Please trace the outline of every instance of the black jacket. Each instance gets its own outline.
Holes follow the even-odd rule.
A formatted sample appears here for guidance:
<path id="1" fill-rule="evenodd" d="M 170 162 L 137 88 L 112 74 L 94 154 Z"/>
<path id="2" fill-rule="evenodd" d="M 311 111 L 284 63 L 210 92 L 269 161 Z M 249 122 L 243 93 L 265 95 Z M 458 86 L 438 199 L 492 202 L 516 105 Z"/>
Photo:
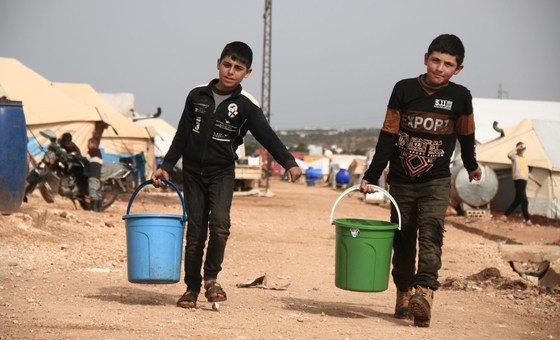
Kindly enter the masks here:
<path id="1" fill-rule="evenodd" d="M 212 93 L 213 86 L 218 80 L 214 79 L 208 85 L 195 88 L 188 94 L 183 112 L 173 141 L 163 161 L 162 168 L 170 173 L 181 156 L 183 157 L 183 169 L 192 171 L 202 175 L 213 174 L 225 169 L 234 167 L 237 158 L 236 151 L 237 147 L 243 143 L 243 138 L 248 130 L 268 150 L 277 162 L 287 169 L 297 165 L 294 158 L 287 150 L 268 123 L 261 109 L 248 97 L 243 94 L 240 85 L 231 96 L 224 101 L 216 108 Z"/>

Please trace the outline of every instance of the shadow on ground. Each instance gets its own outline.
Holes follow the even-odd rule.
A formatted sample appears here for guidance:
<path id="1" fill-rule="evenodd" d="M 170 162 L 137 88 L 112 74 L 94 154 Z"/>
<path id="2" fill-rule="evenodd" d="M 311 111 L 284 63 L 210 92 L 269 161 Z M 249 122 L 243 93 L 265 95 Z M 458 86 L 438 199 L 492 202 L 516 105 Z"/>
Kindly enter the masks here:
<path id="1" fill-rule="evenodd" d="M 474 227 L 470 227 L 465 224 L 454 221 L 445 221 L 448 223 L 460 230 L 481 236 L 482 237 L 489 240 L 507 244 L 520 245 L 518 244 L 523 244 L 510 238 L 490 233 L 487 232 Z"/>
<path id="2" fill-rule="evenodd" d="M 168 294 L 164 294 L 148 290 L 132 287 L 103 287 L 99 289 L 99 294 L 86 295 L 86 298 L 99 299 L 97 300 L 112 302 L 116 302 L 127 305 L 175 305 L 176 303 L 177 296 Z"/>
<path id="3" fill-rule="evenodd" d="M 340 318 L 356 319 L 373 318 L 378 318 L 401 325 L 405 325 L 409 323 L 409 321 L 394 318 L 393 314 L 378 311 L 376 308 L 383 309 L 383 306 L 373 304 L 369 307 L 359 304 L 335 302 L 321 301 L 306 299 L 295 298 L 284 298 L 280 299 L 285 305 L 285 309 L 296 311 L 304 313 L 322 315 Z"/>

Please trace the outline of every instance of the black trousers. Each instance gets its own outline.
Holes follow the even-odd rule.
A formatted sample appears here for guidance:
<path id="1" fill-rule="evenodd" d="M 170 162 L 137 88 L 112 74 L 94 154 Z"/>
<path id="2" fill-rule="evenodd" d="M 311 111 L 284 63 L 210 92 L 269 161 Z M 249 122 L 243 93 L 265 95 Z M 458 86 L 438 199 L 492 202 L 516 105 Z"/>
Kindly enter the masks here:
<path id="1" fill-rule="evenodd" d="M 528 199 L 526 194 L 527 180 L 514 180 L 515 196 L 514 200 L 508 208 L 505 213 L 506 216 L 509 216 L 520 204 L 522 209 L 522 213 L 525 220 L 529 220 L 530 216 L 528 210 Z"/>
<path id="2" fill-rule="evenodd" d="M 218 274 L 221 270 L 227 241 L 230 234 L 230 212 L 234 188 L 234 167 L 213 175 L 202 175 L 186 171 L 184 178 L 184 190 L 188 222 L 187 225 L 184 268 L 185 272 L 184 281 L 189 291 L 200 292 L 202 284 L 202 280 L 217 279 Z M 204 262 L 204 277 L 201 273 L 205 244 L 208 239 L 208 245 Z"/>
<path id="3" fill-rule="evenodd" d="M 394 252 L 392 261 L 393 265 L 392 276 L 395 284 L 402 292 L 417 285 L 437 290 L 440 285 L 438 281 L 438 272 L 441 267 L 441 262 L 444 228 L 444 221 L 445 213 L 449 203 L 450 189 L 450 178 L 442 178 L 419 184 L 391 184 L 389 191 L 398 204 L 401 214 L 401 231 L 396 231 L 393 248 Z M 391 212 L 391 221 L 397 224 L 398 218 L 394 205 Z M 417 242 L 419 247 L 418 254 L 418 269 L 416 269 Z"/>

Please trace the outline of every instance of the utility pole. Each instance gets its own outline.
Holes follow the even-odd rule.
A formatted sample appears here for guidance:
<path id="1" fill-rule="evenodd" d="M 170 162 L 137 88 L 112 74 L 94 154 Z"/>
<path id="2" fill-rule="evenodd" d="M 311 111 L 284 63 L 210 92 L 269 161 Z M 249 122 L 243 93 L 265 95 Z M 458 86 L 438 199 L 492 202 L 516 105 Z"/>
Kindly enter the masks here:
<path id="1" fill-rule="evenodd" d="M 272 9 L 272 0 L 265 0 L 265 5 L 263 18 L 264 20 L 263 47 L 262 79 L 261 90 L 262 90 L 261 97 L 261 107 L 269 125 L 271 120 L 270 104 L 271 84 L 271 40 L 272 36 L 271 32 L 272 28 L 272 15 L 271 17 Z M 271 175 L 272 167 L 272 158 L 269 152 L 268 154 L 265 175 L 265 192 L 267 192 L 269 187 L 269 179 Z M 262 147 L 261 146 L 261 151 L 264 151 Z M 263 153 L 261 152 L 261 158 Z"/>
<path id="2" fill-rule="evenodd" d="M 499 99 L 503 99 L 505 95 L 505 98 L 509 98 L 509 96 L 508 92 L 503 90 L 502 87 L 502 85 L 503 84 L 499 83 L 498 90 L 498 97 Z"/>

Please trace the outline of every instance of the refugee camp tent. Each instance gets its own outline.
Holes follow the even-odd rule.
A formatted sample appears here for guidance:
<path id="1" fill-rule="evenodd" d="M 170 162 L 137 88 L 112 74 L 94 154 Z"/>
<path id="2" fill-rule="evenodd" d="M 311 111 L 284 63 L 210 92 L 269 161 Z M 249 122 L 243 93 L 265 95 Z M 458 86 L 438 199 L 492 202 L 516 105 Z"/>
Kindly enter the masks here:
<path id="1" fill-rule="evenodd" d="M 135 98 L 133 93 L 123 92 L 116 93 L 99 93 L 103 98 L 107 102 L 119 112 L 126 117 L 130 118 L 135 115 L 135 108 L 134 101 L 135 103 Z"/>
<path id="2" fill-rule="evenodd" d="M 560 121 L 552 120 L 523 119 L 519 124 L 504 129 L 504 137 L 488 142 L 477 147 L 477 159 L 480 163 L 488 165 L 495 171 L 499 181 L 498 191 L 491 203 L 493 209 L 505 211 L 514 198 L 514 191 L 511 173 L 511 163 L 507 155 L 511 150 L 515 149 L 515 146 L 520 140 L 528 146 L 525 155 L 532 175 L 541 185 L 532 180 L 527 181 L 527 195 L 529 199 L 529 210 L 530 214 L 545 216 L 554 219 L 560 219 L 560 145 L 557 141 L 557 135 L 560 130 Z"/>
<path id="3" fill-rule="evenodd" d="M 87 140 L 94 135 L 100 135 L 106 126 L 102 123 L 102 119 L 96 110 L 92 107 L 87 106 L 69 97 L 59 89 L 54 87 L 52 83 L 14 58 L 6 58 L 0 57 L 0 86 L 3 90 L 3 95 L 9 99 L 22 102 L 29 134 L 28 138 L 32 140 L 36 137 L 39 144 L 49 143 L 45 138 L 40 136 L 39 132 L 48 129 L 54 131 L 59 137 L 65 132 L 70 132 L 73 136 L 73 140 L 81 150 L 85 150 L 87 146 Z"/>
<path id="4" fill-rule="evenodd" d="M 91 85 L 82 83 L 54 83 L 55 87 L 60 89 L 69 96 L 86 105 L 94 108 L 109 126 L 103 133 L 100 146 L 106 154 L 113 154 L 130 157 L 143 152 L 146 160 L 147 172 L 153 171 L 155 167 L 155 160 L 153 142 L 153 138 L 145 127 L 135 123 L 121 114 L 101 97 Z"/>
<path id="5" fill-rule="evenodd" d="M 530 117 L 534 119 L 538 119 L 560 121 L 560 102 L 536 101 L 502 99 L 480 98 L 473 98 L 473 103 L 476 131 L 475 133 L 476 139 L 479 143 L 484 143 L 500 137 L 500 133 L 493 128 L 494 121 L 498 122 L 498 127 L 501 128 L 512 126 L 518 123 L 525 118 Z"/>
<path id="6" fill-rule="evenodd" d="M 149 119 L 139 120 L 136 122 L 140 125 L 153 128 L 155 132 L 154 143 L 155 150 L 154 151 L 156 157 L 164 157 L 168 150 L 176 133 L 176 129 L 163 119 L 159 118 L 153 118 Z"/>

